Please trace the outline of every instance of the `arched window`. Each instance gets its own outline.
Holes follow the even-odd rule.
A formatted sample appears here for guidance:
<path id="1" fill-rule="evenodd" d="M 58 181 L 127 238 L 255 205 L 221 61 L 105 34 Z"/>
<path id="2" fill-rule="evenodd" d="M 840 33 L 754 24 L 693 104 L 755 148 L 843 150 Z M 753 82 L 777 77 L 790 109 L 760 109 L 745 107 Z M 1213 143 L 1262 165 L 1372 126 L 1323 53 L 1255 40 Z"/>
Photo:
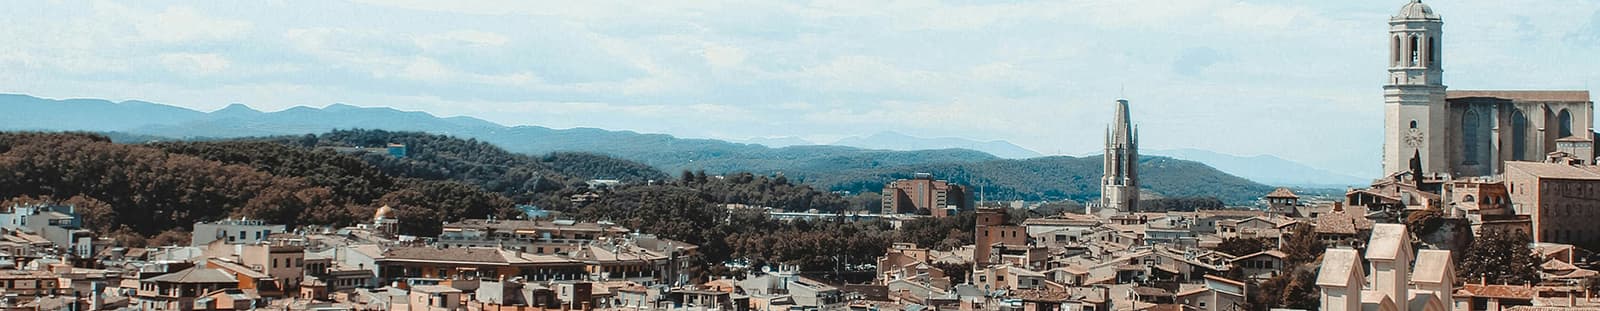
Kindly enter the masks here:
<path id="1" fill-rule="evenodd" d="M 1481 114 L 1475 109 L 1468 109 L 1463 115 L 1461 122 L 1462 128 L 1463 164 L 1472 165 L 1477 164 L 1479 160 L 1481 151 L 1480 145 L 1482 138 L 1487 136 L 1481 121 Z"/>
<path id="2" fill-rule="evenodd" d="M 1409 62 L 1410 66 L 1414 67 L 1420 65 L 1420 61 L 1421 55 L 1420 51 L 1421 45 L 1421 38 L 1417 36 L 1412 36 L 1409 48 Z"/>
<path id="3" fill-rule="evenodd" d="M 1568 110 L 1564 109 L 1559 111 L 1557 119 L 1558 119 L 1558 123 L 1560 136 L 1557 138 L 1563 138 L 1567 137 L 1572 136 L 1572 124 L 1571 115 Z"/>
<path id="4" fill-rule="evenodd" d="M 1526 153 L 1527 144 L 1526 140 L 1528 128 L 1527 119 L 1520 109 L 1513 109 L 1511 117 L 1511 129 L 1512 155 L 1512 159 L 1520 161 L 1528 160 Z"/>
<path id="5" fill-rule="evenodd" d="M 1463 199 L 1463 202 L 1471 203 L 1475 202 L 1475 200 L 1474 196 L 1470 195 L 1466 195 Z"/>
<path id="6" fill-rule="evenodd" d="M 1439 53 L 1437 49 L 1437 44 L 1438 38 L 1434 37 L 1430 37 L 1428 42 L 1427 51 L 1428 58 L 1427 61 L 1427 65 L 1432 66 L 1436 66 L 1438 61 Z"/>
<path id="7" fill-rule="evenodd" d="M 1416 129 L 1417 127 L 1417 121 L 1415 120 L 1411 120 L 1409 124 L 1410 128 L 1412 129 Z"/>
<path id="8" fill-rule="evenodd" d="M 1397 67 L 1401 65 L 1402 59 L 1402 52 L 1404 48 L 1401 41 L 1400 37 L 1397 35 L 1392 37 L 1392 49 L 1391 47 L 1392 55 L 1391 66 Z"/>

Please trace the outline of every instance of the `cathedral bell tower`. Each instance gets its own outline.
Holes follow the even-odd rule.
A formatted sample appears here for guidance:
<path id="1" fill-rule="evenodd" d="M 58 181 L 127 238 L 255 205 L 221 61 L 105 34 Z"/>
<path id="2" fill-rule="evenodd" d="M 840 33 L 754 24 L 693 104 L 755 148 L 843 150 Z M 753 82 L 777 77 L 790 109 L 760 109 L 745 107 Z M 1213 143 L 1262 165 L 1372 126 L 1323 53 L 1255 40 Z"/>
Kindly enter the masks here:
<path id="1" fill-rule="evenodd" d="M 1388 80 L 1384 83 L 1385 105 L 1385 141 L 1382 167 L 1386 176 L 1412 170 L 1411 164 L 1414 160 L 1420 163 L 1421 173 L 1449 173 L 1449 151 L 1447 129 L 1449 115 L 1446 105 L 1446 88 L 1442 79 L 1442 19 L 1420 0 L 1413 0 L 1401 8 L 1398 14 L 1389 20 Z"/>

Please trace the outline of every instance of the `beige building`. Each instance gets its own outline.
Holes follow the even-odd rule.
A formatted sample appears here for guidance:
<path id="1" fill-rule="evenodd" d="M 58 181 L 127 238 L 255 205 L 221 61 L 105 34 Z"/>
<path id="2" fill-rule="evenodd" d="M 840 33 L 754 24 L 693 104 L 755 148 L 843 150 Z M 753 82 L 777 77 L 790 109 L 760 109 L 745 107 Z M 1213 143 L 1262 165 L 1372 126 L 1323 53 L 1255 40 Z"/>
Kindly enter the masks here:
<path id="1" fill-rule="evenodd" d="M 1440 250 L 1413 251 L 1406 226 L 1398 224 L 1380 224 L 1375 226 L 1365 254 L 1353 249 L 1329 249 L 1324 253 L 1316 284 L 1320 289 L 1320 310 L 1333 311 L 1377 310 L 1382 311 L 1449 311 L 1454 300 L 1455 272 L 1450 251 Z M 1370 263 L 1370 275 L 1368 270 L 1364 262 Z"/>
<path id="2" fill-rule="evenodd" d="M 1565 149 L 1586 163 L 1594 163 L 1593 103 L 1587 91 L 1448 91 L 1443 82 L 1444 47 L 1442 43 L 1442 18 L 1427 5 L 1415 0 L 1402 7 L 1399 13 L 1390 19 L 1388 78 L 1384 86 L 1385 102 L 1385 142 L 1383 152 L 1384 174 L 1388 176 L 1416 169 L 1428 176 L 1488 176 L 1500 173 L 1506 161 L 1540 161 L 1547 153 Z"/>
<path id="3" fill-rule="evenodd" d="M 1516 214 L 1528 216 L 1534 241 L 1586 245 L 1600 240 L 1600 226 L 1595 225 L 1600 218 L 1600 167 L 1557 163 L 1523 162 L 1507 162 L 1505 177 L 1506 188 Z"/>
<path id="4" fill-rule="evenodd" d="M 945 180 L 935 180 L 930 173 L 918 173 L 911 179 L 901 179 L 889 183 L 883 188 L 881 213 L 886 214 L 920 213 L 925 212 L 935 217 L 946 217 L 957 211 L 967 207 L 967 197 L 964 187 Z"/>

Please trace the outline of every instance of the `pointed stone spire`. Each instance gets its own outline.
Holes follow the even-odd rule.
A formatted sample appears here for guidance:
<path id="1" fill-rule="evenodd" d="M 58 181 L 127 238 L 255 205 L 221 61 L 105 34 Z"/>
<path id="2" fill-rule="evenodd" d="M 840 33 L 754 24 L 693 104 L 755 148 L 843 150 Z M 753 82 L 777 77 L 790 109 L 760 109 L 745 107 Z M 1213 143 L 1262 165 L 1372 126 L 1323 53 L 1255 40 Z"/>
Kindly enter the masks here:
<path id="1" fill-rule="evenodd" d="M 1118 99 L 1115 103 L 1113 122 L 1108 127 L 1108 136 L 1104 158 L 1105 162 L 1101 196 L 1102 205 L 1106 208 L 1124 212 L 1137 211 L 1138 196 L 1137 162 L 1137 133 L 1131 122 L 1128 99 Z"/>

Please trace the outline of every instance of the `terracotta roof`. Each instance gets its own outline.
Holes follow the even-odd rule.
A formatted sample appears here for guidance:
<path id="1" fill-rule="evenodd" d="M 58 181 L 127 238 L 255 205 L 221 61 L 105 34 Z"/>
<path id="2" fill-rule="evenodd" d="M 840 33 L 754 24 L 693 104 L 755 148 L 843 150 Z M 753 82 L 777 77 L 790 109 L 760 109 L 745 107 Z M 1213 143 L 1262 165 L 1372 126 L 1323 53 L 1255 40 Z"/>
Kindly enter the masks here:
<path id="1" fill-rule="evenodd" d="M 1010 296 L 1025 301 L 1035 301 L 1057 303 L 1072 301 L 1073 296 L 1070 291 L 1060 290 L 1029 289 L 1031 290 L 1014 290 L 1009 293 Z"/>
<path id="2" fill-rule="evenodd" d="M 1448 90 L 1445 98 L 1452 99 L 1475 97 L 1484 97 L 1506 99 L 1516 101 L 1546 101 L 1585 102 L 1591 101 L 1588 90 Z"/>
<path id="3" fill-rule="evenodd" d="M 1315 233 L 1324 233 L 1354 235 L 1361 231 L 1371 229 L 1373 222 L 1362 215 L 1345 211 L 1340 211 L 1321 215 L 1316 219 Z"/>
<path id="4" fill-rule="evenodd" d="M 1458 296 L 1471 297 L 1500 298 L 1503 299 L 1520 299 L 1531 300 L 1537 297 L 1537 291 L 1532 287 L 1517 285 L 1493 285 L 1465 284 L 1454 294 Z"/>
<path id="5" fill-rule="evenodd" d="M 1535 162 L 1507 161 L 1504 166 L 1509 170 L 1515 170 L 1541 178 L 1564 179 L 1591 180 L 1600 180 L 1600 169 L 1585 167 L 1580 167 L 1564 164 Z"/>
<path id="6" fill-rule="evenodd" d="M 1151 311 L 1183 311 L 1185 306 L 1181 304 L 1159 304 L 1144 310 Z"/>
<path id="7" fill-rule="evenodd" d="M 192 267 L 191 268 L 146 279 L 145 281 L 175 283 L 238 283 L 237 279 L 222 270 Z"/>
<path id="8" fill-rule="evenodd" d="M 1263 255 L 1268 256 L 1275 257 L 1279 259 L 1284 259 L 1288 257 L 1288 255 L 1280 250 L 1272 249 L 1246 255 L 1240 256 L 1234 260 L 1241 260 Z"/>
<path id="9" fill-rule="evenodd" d="M 1049 218 L 1029 218 L 1031 219 L 1024 220 L 1022 224 L 1024 226 L 1092 226 L 1100 224 L 1098 220 L 1088 219 L 1071 219 Z"/>
<path id="10" fill-rule="evenodd" d="M 1133 292 L 1139 296 L 1148 297 L 1170 297 L 1174 294 L 1164 289 L 1152 287 L 1139 286 L 1133 288 Z"/>
<path id="11" fill-rule="evenodd" d="M 1553 271 L 1572 271 L 1580 268 L 1571 264 L 1555 259 L 1550 259 L 1541 264 L 1541 270 L 1544 270 L 1548 272 Z"/>
<path id="12" fill-rule="evenodd" d="M 1243 287 L 1247 285 L 1243 282 L 1222 277 L 1211 275 L 1205 275 L 1204 278 L 1210 280 L 1226 283 L 1236 286 Z"/>
<path id="13" fill-rule="evenodd" d="M 1284 187 L 1279 187 L 1269 193 L 1264 197 L 1269 198 L 1293 198 L 1297 199 L 1299 197 L 1289 189 Z"/>

